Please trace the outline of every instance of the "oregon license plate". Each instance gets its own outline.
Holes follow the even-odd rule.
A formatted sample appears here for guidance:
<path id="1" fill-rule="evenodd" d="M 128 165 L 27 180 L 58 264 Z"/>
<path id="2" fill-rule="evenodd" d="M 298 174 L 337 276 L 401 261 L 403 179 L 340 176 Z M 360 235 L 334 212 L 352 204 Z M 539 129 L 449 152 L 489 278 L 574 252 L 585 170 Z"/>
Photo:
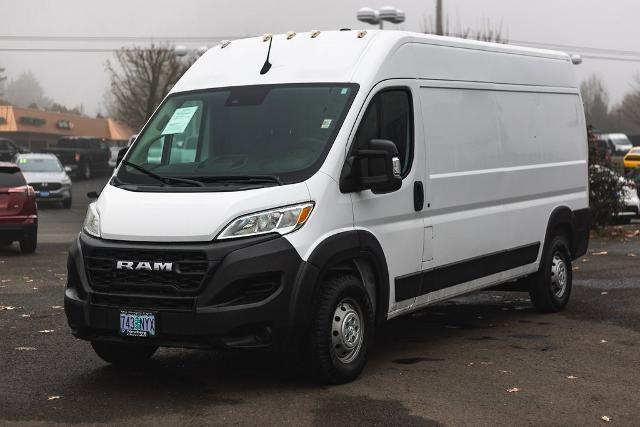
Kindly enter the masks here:
<path id="1" fill-rule="evenodd" d="M 156 316 L 154 313 L 131 311 L 120 311 L 120 332 L 122 335 L 139 337 L 152 337 L 156 335 L 156 326 L 157 328 Z"/>

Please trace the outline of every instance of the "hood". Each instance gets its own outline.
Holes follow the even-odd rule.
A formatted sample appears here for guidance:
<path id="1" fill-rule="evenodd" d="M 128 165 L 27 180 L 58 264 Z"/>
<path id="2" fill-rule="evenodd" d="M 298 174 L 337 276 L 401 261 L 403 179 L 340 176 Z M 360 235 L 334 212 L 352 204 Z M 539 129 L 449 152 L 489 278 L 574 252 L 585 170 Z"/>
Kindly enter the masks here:
<path id="1" fill-rule="evenodd" d="M 61 183 L 63 179 L 67 176 L 65 172 L 59 171 L 61 172 L 22 172 L 28 184 L 35 183 L 47 182 L 56 183 Z"/>
<path id="2" fill-rule="evenodd" d="M 305 183 L 269 187 L 240 191 L 195 193 L 141 192 L 129 191 L 109 185 L 105 187 L 97 203 L 102 239 L 154 242 L 194 242 L 211 241 L 228 224 L 237 217 L 255 212 L 310 201 L 310 195 Z"/>

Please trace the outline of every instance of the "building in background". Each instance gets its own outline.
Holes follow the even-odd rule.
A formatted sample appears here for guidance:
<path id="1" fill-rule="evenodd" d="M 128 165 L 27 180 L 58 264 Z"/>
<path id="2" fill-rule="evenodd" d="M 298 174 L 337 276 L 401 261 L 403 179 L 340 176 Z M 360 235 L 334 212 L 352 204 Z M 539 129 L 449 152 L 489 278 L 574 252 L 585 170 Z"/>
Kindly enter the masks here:
<path id="1" fill-rule="evenodd" d="M 69 136 L 97 137 L 103 139 L 109 144 L 115 144 L 128 141 L 133 132 L 127 125 L 109 118 L 93 118 L 67 113 L 52 112 L 35 109 L 23 108 L 3 104 L 0 108 L 0 137 L 11 139 L 20 145 L 33 151 L 43 149 L 52 144 L 62 137 Z"/>

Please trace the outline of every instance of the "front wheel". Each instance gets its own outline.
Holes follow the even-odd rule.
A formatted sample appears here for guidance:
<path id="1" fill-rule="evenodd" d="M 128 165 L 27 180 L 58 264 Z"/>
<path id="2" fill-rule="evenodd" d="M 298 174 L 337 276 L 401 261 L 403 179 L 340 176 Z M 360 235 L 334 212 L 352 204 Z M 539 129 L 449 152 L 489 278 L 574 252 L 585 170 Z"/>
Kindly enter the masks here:
<path id="1" fill-rule="evenodd" d="M 96 354 L 105 361 L 111 364 L 122 367 L 128 367 L 137 366 L 150 359 L 157 350 L 157 346 L 141 345 L 122 343 L 116 343 L 96 341 L 92 341 L 91 344 Z"/>
<path id="2" fill-rule="evenodd" d="M 350 275 L 332 276 L 326 280 L 319 292 L 314 304 L 315 308 L 310 337 L 309 355 L 309 361 L 312 371 L 317 379 L 323 383 L 338 384 L 351 381 L 358 377 L 364 368 L 367 360 L 367 353 L 373 339 L 374 325 L 374 310 L 363 284 L 357 277 Z"/>
<path id="3" fill-rule="evenodd" d="M 64 199 L 62 202 L 62 207 L 65 209 L 70 209 L 72 205 L 72 199 L 70 196 L 68 199 Z"/>
<path id="4" fill-rule="evenodd" d="M 554 236 L 542 255 L 540 269 L 531 279 L 530 297 L 534 306 L 538 311 L 548 313 L 553 313 L 561 311 L 567 304 L 569 300 L 572 288 L 572 271 L 571 254 L 567 238 L 561 234 Z"/>

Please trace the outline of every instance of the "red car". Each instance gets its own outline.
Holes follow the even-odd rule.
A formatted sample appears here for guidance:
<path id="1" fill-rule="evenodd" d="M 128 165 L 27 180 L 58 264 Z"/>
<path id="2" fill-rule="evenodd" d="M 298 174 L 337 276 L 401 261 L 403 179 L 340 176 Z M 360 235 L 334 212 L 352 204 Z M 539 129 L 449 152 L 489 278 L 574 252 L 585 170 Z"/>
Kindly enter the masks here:
<path id="1" fill-rule="evenodd" d="M 15 241 L 19 242 L 22 253 L 32 253 L 36 250 L 37 242 L 37 232 L 38 222 L 36 196 L 34 189 L 28 185 L 18 166 L 11 163 L 0 162 L 0 245 L 8 245 Z"/>

